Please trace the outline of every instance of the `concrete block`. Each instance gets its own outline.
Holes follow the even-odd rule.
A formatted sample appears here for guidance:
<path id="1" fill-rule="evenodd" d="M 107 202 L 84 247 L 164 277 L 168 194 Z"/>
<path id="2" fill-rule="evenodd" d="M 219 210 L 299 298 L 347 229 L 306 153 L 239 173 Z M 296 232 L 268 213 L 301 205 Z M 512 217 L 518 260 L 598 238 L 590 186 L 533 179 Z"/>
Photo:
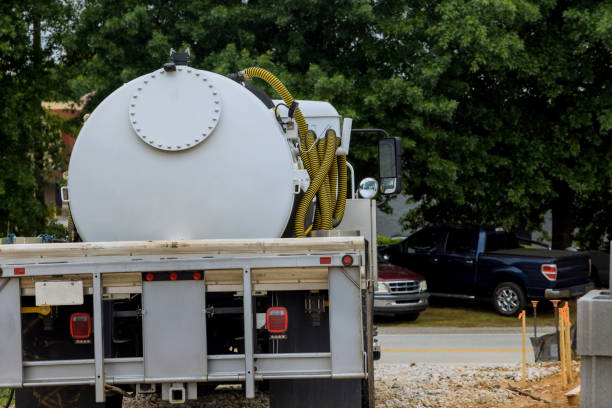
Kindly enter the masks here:
<path id="1" fill-rule="evenodd" d="M 580 406 L 587 408 L 610 408 L 612 405 L 612 387 L 609 386 L 612 384 L 612 357 L 592 356 L 581 356 L 581 379 Z"/>
<path id="2" fill-rule="evenodd" d="M 578 353 L 582 356 L 612 356 L 612 296 L 610 291 L 593 290 L 578 300 L 578 315 L 577 319 L 578 331 Z"/>
<path id="3" fill-rule="evenodd" d="M 581 356 L 581 381 L 580 406 L 591 408 L 607 408 L 612 407 L 612 363 L 612 296 L 610 291 L 593 290 L 578 301 L 578 352 Z"/>

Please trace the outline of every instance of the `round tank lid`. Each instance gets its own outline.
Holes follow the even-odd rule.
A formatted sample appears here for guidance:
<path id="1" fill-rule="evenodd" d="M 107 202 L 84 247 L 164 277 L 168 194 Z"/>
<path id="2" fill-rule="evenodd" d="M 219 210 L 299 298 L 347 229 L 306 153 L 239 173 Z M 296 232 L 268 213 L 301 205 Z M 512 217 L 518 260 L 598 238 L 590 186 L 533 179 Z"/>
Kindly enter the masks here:
<path id="1" fill-rule="evenodd" d="M 160 150 L 169 151 L 179 151 L 189 149 L 201 143 L 212 134 L 219 122 L 222 106 L 220 95 L 212 80 L 203 71 L 184 66 L 180 66 L 174 71 L 167 72 L 163 69 L 146 75 L 137 86 L 130 99 L 129 112 L 130 123 L 137 136 L 148 145 Z"/>

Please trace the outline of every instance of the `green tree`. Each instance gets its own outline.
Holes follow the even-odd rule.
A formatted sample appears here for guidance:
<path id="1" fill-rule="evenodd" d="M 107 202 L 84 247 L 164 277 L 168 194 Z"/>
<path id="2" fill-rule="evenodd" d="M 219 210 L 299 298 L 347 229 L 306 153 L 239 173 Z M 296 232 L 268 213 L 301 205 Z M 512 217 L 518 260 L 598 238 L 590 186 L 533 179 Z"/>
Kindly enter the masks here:
<path id="1" fill-rule="evenodd" d="M 69 8 L 60 0 L 47 2 L 25 1 L 5 1 L 0 4 L 0 87 L 2 91 L 0 95 L 0 153 L 0 222 L 2 233 L 11 232 L 28 235 L 44 232 L 50 210 L 44 205 L 43 193 L 44 185 L 51 180 L 53 172 L 62 166 L 63 157 L 59 118 L 47 113 L 42 109 L 41 100 L 53 94 L 53 71 L 61 54 L 58 41 L 69 20 Z"/>
<path id="2" fill-rule="evenodd" d="M 583 226 L 576 223 L 580 211 L 603 202 L 598 198 L 611 190 L 611 146 L 608 117 L 612 99 L 609 94 L 610 60 L 606 28 L 610 18 L 605 5 L 588 1 L 569 4 L 564 2 L 511 0 L 502 2 L 445 0 L 434 2 L 382 2 L 380 8 L 388 7 L 387 17 L 381 18 L 388 58 L 384 61 L 396 71 L 380 81 L 377 93 L 365 101 L 392 126 L 394 133 L 402 133 L 406 154 L 407 190 L 421 207 L 407 216 L 408 225 L 414 226 L 438 222 L 467 222 L 531 228 L 539 226 L 546 211 L 553 210 L 553 246 L 561 248 L 571 245 L 573 228 Z M 610 219 L 610 208 L 600 208 L 605 213 Z"/>
<path id="3" fill-rule="evenodd" d="M 375 49 L 378 41 L 375 26 L 374 7 L 367 1 L 314 0 L 307 3 L 278 0 L 267 2 L 252 0 L 246 5 L 234 0 L 219 1 L 205 0 L 140 1 L 134 0 L 115 1 L 96 0 L 87 2 L 81 11 L 74 33 L 65 39 L 69 64 L 65 68 L 73 78 L 70 82 L 74 98 L 94 90 L 96 95 L 90 99 L 87 110 L 91 110 L 105 97 L 123 83 L 148 72 L 168 61 L 170 47 L 179 50 L 190 46 L 192 66 L 225 74 L 255 65 L 264 67 L 279 76 L 296 97 L 329 100 L 345 115 L 354 117 L 357 124 L 366 108 L 362 100 L 372 87 L 371 77 L 376 73 Z M 369 140 L 356 139 L 353 154 L 362 164 L 361 173 L 366 174 L 375 168 L 369 164 L 377 146 Z"/>
<path id="4" fill-rule="evenodd" d="M 604 206 L 611 189 L 610 107 L 610 8 L 606 2 L 582 1 L 570 3 L 552 0 L 435 0 L 324 1 L 294 2 L 285 0 L 237 2 L 204 0 L 136 1 L 91 0 L 82 7 L 73 35 L 65 37 L 70 85 L 76 97 L 95 89 L 88 110 L 123 83 L 167 62 L 169 48 L 192 48 L 192 65 L 224 74 L 256 64 L 277 73 L 297 97 L 329 100 L 345 115 L 354 117 L 356 126 L 382 127 L 401 137 L 405 152 L 405 189 L 420 206 L 405 219 L 412 226 L 442 222 L 485 223 L 510 227 L 538 228 L 546 211 L 553 210 L 553 243 L 557 248 L 570 245 L 574 227 L 582 227 L 581 234 L 594 235 L 601 229 L 588 228 L 582 215 L 596 207 L 604 220 L 612 218 Z M 351 157 L 360 177 L 375 172 L 376 136 L 360 135 L 352 139 Z"/>

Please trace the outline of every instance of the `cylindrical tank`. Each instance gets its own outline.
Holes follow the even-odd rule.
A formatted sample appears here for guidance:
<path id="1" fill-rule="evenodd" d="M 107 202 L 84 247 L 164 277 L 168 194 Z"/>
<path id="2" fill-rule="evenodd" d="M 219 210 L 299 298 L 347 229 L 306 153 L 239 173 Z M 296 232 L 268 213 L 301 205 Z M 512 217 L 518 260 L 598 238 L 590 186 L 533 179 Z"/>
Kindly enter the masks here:
<path id="1" fill-rule="evenodd" d="M 272 238 L 281 236 L 290 218 L 296 190 L 296 159 L 273 112 L 246 88 L 226 77 L 185 66 L 178 66 L 175 71 L 158 70 L 127 83 L 107 97 L 92 113 L 79 134 L 70 161 L 68 180 L 69 201 L 73 220 L 82 239 L 88 241 L 228 238 Z"/>

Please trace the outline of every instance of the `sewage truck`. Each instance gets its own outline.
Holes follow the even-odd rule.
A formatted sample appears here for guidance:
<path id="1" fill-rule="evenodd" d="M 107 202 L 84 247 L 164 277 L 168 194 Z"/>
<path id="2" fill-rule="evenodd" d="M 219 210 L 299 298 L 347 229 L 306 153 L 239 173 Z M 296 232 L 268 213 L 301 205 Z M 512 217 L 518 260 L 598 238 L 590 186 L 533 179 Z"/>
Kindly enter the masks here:
<path id="1" fill-rule="evenodd" d="M 376 258 L 375 193 L 396 194 L 401 184 L 399 141 L 381 131 L 352 129 L 351 118 L 343 118 L 329 102 L 295 100 L 282 83 L 268 71 L 252 67 L 227 77 L 188 66 L 189 53 L 174 52 L 169 63 L 120 87 L 101 102 L 84 123 L 71 155 L 67 185 L 61 193 L 71 212 L 69 243 L 0 245 L 0 387 L 14 388 L 16 407 L 121 407 L 124 397 L 156 392 L 167 402 L 179 405 L 204 396 L 219 384 L 241 384 L 246 398 L 253 398 L 257 387 L 269 391 L 271 407 L 374 407 L 373 362 L 376 352 L 373 340 L 372 299 L 377 277 Z M 362 131 L 379 132 L 380 186 L 373 178 L 360 183 L 363 198 L 357 198 L 351 164 L 347 160 L 351 136 Z M 278 96 L 276 100 L 253 84 L 255 78 L 265 81 Z"/>

